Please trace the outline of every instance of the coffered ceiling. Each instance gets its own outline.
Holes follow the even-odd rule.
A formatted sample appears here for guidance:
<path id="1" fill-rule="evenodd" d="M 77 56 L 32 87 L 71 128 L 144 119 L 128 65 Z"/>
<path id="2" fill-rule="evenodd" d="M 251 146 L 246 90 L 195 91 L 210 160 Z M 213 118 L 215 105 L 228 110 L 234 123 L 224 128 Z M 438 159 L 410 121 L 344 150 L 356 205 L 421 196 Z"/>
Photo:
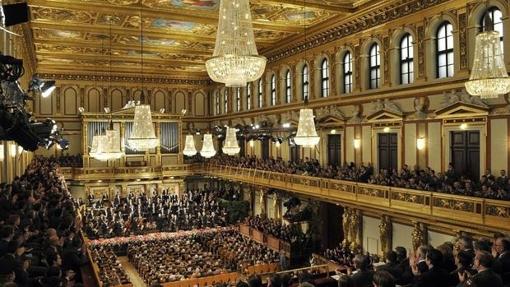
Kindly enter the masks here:
<path id="1" fill-rule="evenodd" d="M 213 52 L 218 14 L 219 0 L 29 0 L 31 19 L 29 25 L 37 62 L 37 73 L 73 74 L 84 75 L 88 74 L 138 76 L 142 73 L 142 45 L 143 47 L 143 72 L 145 76 L 179 78 L 207 78 L 204 62 Z M 305 24 L 310 27 L 352 14 L 362 7 L 382 2 L 375 0 L 306 0 L 306 9 L 303 0 L 250 0 L 256 42 L 259 52 L 273 48 L 287 38 L 303 32 Z"/>

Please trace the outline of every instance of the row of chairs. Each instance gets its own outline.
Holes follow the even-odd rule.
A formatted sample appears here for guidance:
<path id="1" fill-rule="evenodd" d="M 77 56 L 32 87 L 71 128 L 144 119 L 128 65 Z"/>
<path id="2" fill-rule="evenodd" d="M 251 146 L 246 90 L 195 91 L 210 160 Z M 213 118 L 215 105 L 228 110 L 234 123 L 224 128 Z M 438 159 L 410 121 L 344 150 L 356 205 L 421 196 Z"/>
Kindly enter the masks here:
<path id="1" fill-rule="evenodd" d="M 218 283 L 230 283 L 235 284 L 239 278 L 239 274 L 236 272 L 231 272 L 233 273 L 228 273 L 211 276 L 184 280 L 172 282 L 169 282 L 162 285 L 165 287 L 200 287 L 213 286 Z"/>

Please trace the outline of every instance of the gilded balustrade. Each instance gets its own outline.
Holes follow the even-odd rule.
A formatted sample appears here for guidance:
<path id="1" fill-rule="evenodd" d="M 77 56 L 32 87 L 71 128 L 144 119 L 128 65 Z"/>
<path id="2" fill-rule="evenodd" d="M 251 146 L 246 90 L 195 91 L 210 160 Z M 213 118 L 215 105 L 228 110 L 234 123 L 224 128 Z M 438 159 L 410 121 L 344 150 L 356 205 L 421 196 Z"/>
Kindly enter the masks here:
<path id="1" fill-rule="evenodd" d="M 89 168 L 61 168 L 61 172 L 67 180 L 85 181 L 96 180 L 115 180 L 119 179 L 124 180 L 149 179 L 166 177 L 171 176 L 185 176 L 194 174 L 201 168 L 191 165 L 184 165 L 176 165 L 144 167 L 111 167 Z"/>
<path id="2" fill-rule="evenodd" d="M 211 175 L 257 185 L 282 189 L 310 196 L 368 207 L 374 207 L 391 212 L 396 212 L 455 223 L 460 222 L 479 225 L 488 228 L 510 231 L 510 201 L 495 200 L 408 189 L 383 186 L 339 180 L 273 172 L 269 171 L 210 165 L 205 167 L 207 173 Z"/>

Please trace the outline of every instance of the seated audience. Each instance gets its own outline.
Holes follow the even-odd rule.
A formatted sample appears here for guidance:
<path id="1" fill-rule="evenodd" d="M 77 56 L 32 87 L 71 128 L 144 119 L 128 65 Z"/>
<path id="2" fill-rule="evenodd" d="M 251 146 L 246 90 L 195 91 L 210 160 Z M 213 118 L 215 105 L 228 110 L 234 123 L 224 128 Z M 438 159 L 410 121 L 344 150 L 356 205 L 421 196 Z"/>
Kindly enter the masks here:
<path id="1" fill-rule="evenodd" d="M 99 269 L 99 278 L 101 286 L 115 286 L 127 284 L 131 284 L 130 283 L 129 279 L 124 269 L 110 246 L 103 246 L 99 245 L 97 246 L 91 247 L 91 255 L 92 259 L 97 265 Z"/>
<path id="2" fill-rule="evenodd" d="M 280 221 L 274 219 L 264 218 L 258 215 L 254 217 L 247 217 L 244 222 L 251 227 L 256 229 L 264 233 L 269 234 L 277 238 L 290 243 L 299 243 L 303 241 L 305 236 L 297 224 L 291 224 L 285 225 Z"/>
<path id="3" fill-rule="evenodd" d="M 282 173 L 311 176 L 368 183 L 380 185 L 446 193 L 495 199 L 510 200 L 510 183 L 504 169 L 500 173 L 500 177 L 495 179 L 488 170 L 480 179 L 471 179 L 457 174 L 451 163 L 446 173 L 437 173 L 429 167 L 422 169 L 411 169 L 405 164 L 400 171 L 381 169 L 378 174 L 374 173 L 373 166 L 369 163 L 358 166 L 352 163 L 341 166 L 321 166 L 318 160 L 306 158 L 295 162 L 288 161 L 278 158 L 261 159 L 254 156 L 240 157 L 231 157 L 220 154 L 209 160 L 212 164 L 264 170 Z"/>

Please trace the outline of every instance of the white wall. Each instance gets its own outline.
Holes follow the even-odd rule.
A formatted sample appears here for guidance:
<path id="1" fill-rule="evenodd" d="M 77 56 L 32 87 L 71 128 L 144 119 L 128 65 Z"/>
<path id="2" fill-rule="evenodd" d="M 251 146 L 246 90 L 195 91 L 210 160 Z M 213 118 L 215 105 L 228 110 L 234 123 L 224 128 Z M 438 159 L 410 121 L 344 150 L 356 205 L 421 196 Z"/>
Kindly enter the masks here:
<path id="1" fill-rule="evenodd" d="M 363 225 L 362 229 L 363 239 L 363 247 L 365 252 L 369 252 L 371 254 L 381 254 L 379 227 L 380 219 L 366 216 L 363 216 Z"/>

